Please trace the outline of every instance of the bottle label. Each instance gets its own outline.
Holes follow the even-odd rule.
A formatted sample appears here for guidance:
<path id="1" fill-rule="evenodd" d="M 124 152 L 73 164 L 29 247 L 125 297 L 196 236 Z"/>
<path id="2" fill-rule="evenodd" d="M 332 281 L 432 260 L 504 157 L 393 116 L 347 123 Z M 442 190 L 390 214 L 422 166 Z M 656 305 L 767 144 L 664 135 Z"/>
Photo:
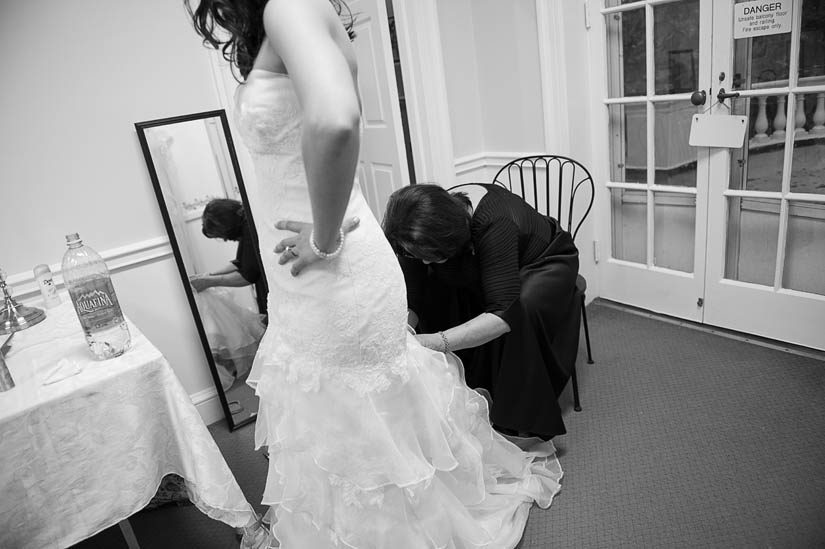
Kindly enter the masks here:
<path id="1" fill-rule="evenodd" d="M 47 303 L 59 303 L 60 298 L 59 297 L 56 286 L 54 284 L 53 279 L 49 273 L 37 275 L 36 281 L 37 280 L 41 293 Z"/>
<path id="2" fill-rule="evenodd" d="M 110 277 L 100 277 L 86 280 L 68 290 L 72 301 L 83 328 L 87 330 L 96 330 L 123 322 L 121 310 Z"/>

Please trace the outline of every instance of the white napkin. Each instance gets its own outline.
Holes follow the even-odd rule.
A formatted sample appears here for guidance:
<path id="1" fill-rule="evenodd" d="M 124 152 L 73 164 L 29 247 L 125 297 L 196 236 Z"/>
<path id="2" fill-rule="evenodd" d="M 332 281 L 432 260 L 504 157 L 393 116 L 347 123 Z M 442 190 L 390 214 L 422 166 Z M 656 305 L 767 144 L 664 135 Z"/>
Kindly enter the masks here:
<path id="1" fill-rule="evenodd" d="M 64 358 L 57 362 L 57 364 L 47 375 L 42 384 L 47 385 L 52 384 L 72 376 L 79 374 L 82 370 L 82 368 L 78 362 Z"/>

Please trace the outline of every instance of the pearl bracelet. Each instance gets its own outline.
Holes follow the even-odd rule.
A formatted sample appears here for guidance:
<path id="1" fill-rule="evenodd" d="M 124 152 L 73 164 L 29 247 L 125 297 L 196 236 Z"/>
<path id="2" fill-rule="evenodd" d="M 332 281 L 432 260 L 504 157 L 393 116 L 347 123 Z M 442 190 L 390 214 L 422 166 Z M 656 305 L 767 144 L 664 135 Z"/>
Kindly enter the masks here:
<path id="1" fill-rule="evenodd" d="M 315 241 L 314 229 L 311 233 L 309 242 L 312 252 L 319 258 L 323 260 L 330 260 L 340 255 L 344 245 L 344 238 L 345 240 L 343 229 L 339 229 L 338 236 L 338 245 L 332 252 L 325 252 L 320 250 Z"/>
<path id="2" fill-rule="evenodd" d="M 445 353 L 449 352 L 449 342 L 444 332 L 440 331 L 438 332 L 442 339 L 444 345 L 444 349 L 443 352 Z"/>

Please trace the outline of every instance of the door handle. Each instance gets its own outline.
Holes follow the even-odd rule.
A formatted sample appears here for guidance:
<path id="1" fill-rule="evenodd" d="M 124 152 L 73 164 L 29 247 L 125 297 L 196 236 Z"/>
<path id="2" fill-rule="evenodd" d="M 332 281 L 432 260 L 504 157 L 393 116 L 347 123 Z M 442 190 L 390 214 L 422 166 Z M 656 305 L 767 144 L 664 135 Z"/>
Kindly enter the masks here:
<path id="1" fill-rule="evenodd" d="M 716 97 L 718 102 L 723 103 L 725 99 L 731 98 L 735 98 L 740 96 L 740 92 L 729 92 L 731 93 L 725 92 L 725 88 L 720 88 L 720 89 Z"/>
<path id="2" fill-rule="evenodd" d="M 700 106 L 705 104 L 707 93 L 703 90 L 698 90 L 693 92 L 690 99 L 692 104 L 696 106 Z"/>

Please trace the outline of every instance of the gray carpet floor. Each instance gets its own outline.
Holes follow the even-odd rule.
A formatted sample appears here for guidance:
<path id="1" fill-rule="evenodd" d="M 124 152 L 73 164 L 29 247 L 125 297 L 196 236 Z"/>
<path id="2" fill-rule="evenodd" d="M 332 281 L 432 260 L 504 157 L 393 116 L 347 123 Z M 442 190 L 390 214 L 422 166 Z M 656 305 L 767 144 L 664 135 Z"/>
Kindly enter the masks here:
<path id="1" fill-rule="evenodd" d="M 548 510 L 533 508 L 520 548 L 605 548 L 684 547 L 743 548 L 759 547 L 788 548 L 825 548 L 825 362 L 681 326 L 598 303 L 588 307 L 595 364 L 587 365 L 581 348 L 578 371 L 583 412 L 573 412 L 570 386 L 561 397 L 568 433 L 554 439 L 565 474 L 562 491 Z M 200 514 L 193 506 L 169 507 L 138 513 L 130 519 L 143 549 L 187 548 L 218 549 L 237 547 L 233 530 Z M 249 501 L 260 502 L 268 462 L 252 450 L 254 426 L 249 425 L 230 434 L 222 422 L 209 427 Z M 74 547 L 80 549 L 126 547 L 116 526 Z"/>

